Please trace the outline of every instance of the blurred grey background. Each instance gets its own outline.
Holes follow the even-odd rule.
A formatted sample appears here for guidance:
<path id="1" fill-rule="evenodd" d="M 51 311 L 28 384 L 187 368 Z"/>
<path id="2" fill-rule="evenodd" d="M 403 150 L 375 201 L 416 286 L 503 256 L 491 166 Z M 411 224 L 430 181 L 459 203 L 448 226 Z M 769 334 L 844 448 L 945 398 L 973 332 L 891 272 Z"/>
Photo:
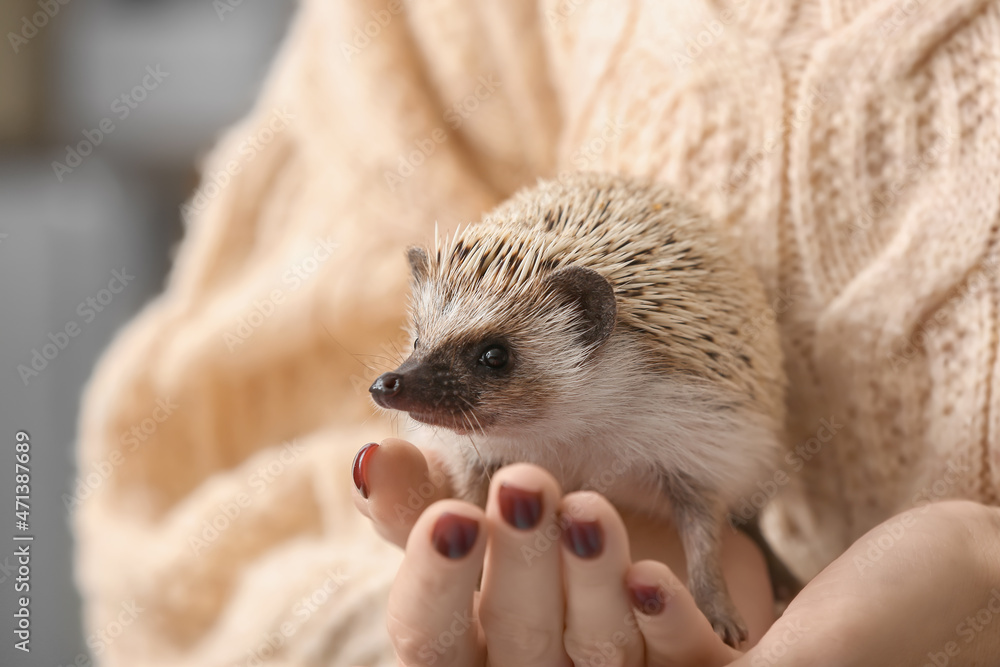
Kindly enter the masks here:
<path id="1" fill-rule="evenodd" d="M 0 666 L 9 667 L 86 665 L 89 655 L 72 574 L 73 543 L 63 495 L 71 496 L 75 470 L 73 447 L 81 391 L 97 359 L 117 330 L 161 290 L 181 232 L 180 205 L 196 188 L 199 162 L 223 129 L 248 111 L 295 9 L 292 0 L 5 0 L 0 5 L 0 290 L 0 545 L 0 644 Z M 21 429 L 31 433 L 31 533 L 34 537 L 31 580 L 32 648 L 30 655 L 14 649 L 15 572 L 14 459 L 15 433 Z M 115 270 L 136 276 L 108 302 L 106 290 Z M 76 336 L 57 335 L 74 322 Z M 68 153 L 68 146 L 79 147 L 79 159 Z"/>

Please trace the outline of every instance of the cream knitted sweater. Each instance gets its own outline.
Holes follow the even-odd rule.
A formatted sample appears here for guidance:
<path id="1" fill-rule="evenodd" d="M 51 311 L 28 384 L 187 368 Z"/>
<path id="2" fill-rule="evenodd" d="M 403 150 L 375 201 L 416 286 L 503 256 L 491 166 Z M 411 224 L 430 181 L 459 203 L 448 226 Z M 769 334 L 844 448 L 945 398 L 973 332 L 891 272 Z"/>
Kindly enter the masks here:
<path id="1" fill-rule="evenodd" d="M 519 186 L 564 170 L 611 170 L 663 179 L 702 206 L 738 238 L 772 296 L 770 310 L 746 314 L 745 337 L 771 317 L 780 321 L 790 383 L 788 432 L 794 449 L 743 510 L 777 495 L 765 525 L 799 572 L 813 574 L 874 524 L 914 504 L 957 496 L 997 504 L 1000 487 L 1000 385 L 998 381 L 998 233 L 1000 186 L 1000 3 L 982 1 L 732 0 L 507 2 L 306 0 L 264 92 L 246 120 L 229 132 L 204 165 L 205 181 L 187 208 L 187 233 L 165 292 L 122 332 L 100 365 L 86 395 L 79 441 L 78 572 L 89 632 L 107 628 L 124 604 L 134 600 L 143 611 L 121 635 L 97 649 L 103 665 L 166 666 L 391 664 L 381 614 L 399 554 L 379 540 L 349 504 L 349 460 L 359 445 L 393 434 L 394 426 L 373 418 L 365 389 L 377 370 L 392 367 L 406 302 L 405 245 L 477 218 Z M 112 464 L 107 481 L 88 474 Z"/>

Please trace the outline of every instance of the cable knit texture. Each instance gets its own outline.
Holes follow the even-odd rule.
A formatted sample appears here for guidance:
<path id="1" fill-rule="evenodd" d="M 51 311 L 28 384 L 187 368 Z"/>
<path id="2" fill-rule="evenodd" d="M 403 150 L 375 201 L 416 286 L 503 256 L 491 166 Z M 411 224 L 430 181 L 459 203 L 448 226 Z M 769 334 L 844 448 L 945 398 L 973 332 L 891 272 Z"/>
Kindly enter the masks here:
<path id="1" fill-rule="evenodd" d="M 397 432 L 398 426 L 373 417 L 365 389 L 373 376 L 397 359 L 408 277 L 403 247 L 477 218 L 520 186 L 570 170 L 609 170 L 662 179 L 696 202 L 737 238 L 772 297 L 770 310 L 747 314 L 746 337 L 771 318 L 779 320 L 790 381 L 788 483 L 764 483 L 747 508 L 776 493 L 764 526 L 799 573 L 814 574 L 873 525 L 916 504 L 958 496 L 996 505 L 1000 491 L 1000 386 L 998 382 L 998 228 L 1000 196 L 1000 2 L 915 0 L 560 2 L 306 0 L 256 106 L 204 162 L 205 176 L 239 166 L 227 187 L 203 186 L 188 207 L 187 231 L 165 292 L 119 335 L 99 366 L 85 398 L 79 445 L 81 477 L 110 461 L 114 472 L 95 489 L 85 482 L 76 493 L 77 576 L 85 601 L 88 633 L 106 628 L 132 599 L 144 611 L 99 654 L 103 666 L 393 665 L 384 628 L 385 598 L 400 555 L 380 540 L 350 504 L 350 460 L 359 445 Z"/>

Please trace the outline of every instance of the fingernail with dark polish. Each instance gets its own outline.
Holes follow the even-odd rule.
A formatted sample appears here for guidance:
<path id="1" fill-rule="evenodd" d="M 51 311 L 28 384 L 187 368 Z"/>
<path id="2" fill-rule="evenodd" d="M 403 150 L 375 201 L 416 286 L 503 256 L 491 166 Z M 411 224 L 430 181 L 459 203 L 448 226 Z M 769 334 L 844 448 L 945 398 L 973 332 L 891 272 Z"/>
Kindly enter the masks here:
<path id="1" fill-rule="evenodd" d="M 431 540 L 434 547 L 438 552 L 450 559 L 459 559 L 467 555 L 475 544 L 478 533 L 479 525 L 476 520 L 456 514 L 444 513 L 438 519 L 432 531 Z"/>
<path id="2" fill-rule="evenodd" d="M 603 550 L 604 542 L 603 531 L 598 521 L 579 521 L 571 519 L 566 523 L 563 532 L 563 540 L 566 546 L 580 558 L 589 559 L 599 557 Z"/>
<path id="3" fill-rule="evenodd" d="M 512 526 L 520 530 L 527 530 L 535 527 L 541 518 L 542 506 L 542 493 L 538 491 L 530 491 L 506 484 L 502 484 L 498 493 L 498 497 L 501 513 L 505 521 Z"/>
<path id="4" fill-rule="evenodd" d="M 638 585 L 629 586 L 633 606 L 644 614 L 652 616 L 660 613 L 664 608 L 666 600 L 663 591 L 659 586 Z"/>
<path id="5" fill-rule="evenodd" d="M 368 467 L 374 455 L 374 453 L 379 447 L 378 443 L 368 443 L 359 450 L 354 459 L 352 467 L 354 484 L 365 500 L 369 497 L 370 490 L 368 484 Z"/>

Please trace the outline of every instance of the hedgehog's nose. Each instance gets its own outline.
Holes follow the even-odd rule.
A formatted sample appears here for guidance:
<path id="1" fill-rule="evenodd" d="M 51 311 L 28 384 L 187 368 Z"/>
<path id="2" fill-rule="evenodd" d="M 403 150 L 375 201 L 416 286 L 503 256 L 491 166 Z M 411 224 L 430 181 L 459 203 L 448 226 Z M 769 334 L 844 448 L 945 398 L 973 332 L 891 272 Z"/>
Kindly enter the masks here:
<path id="1" fill-rule="evenodd" d="M 403 376 L 394 372 L 387 372 L 377 378 L 368 390 L 374 398 L 394 396 L 402 390 L 402 384 Z"/>

